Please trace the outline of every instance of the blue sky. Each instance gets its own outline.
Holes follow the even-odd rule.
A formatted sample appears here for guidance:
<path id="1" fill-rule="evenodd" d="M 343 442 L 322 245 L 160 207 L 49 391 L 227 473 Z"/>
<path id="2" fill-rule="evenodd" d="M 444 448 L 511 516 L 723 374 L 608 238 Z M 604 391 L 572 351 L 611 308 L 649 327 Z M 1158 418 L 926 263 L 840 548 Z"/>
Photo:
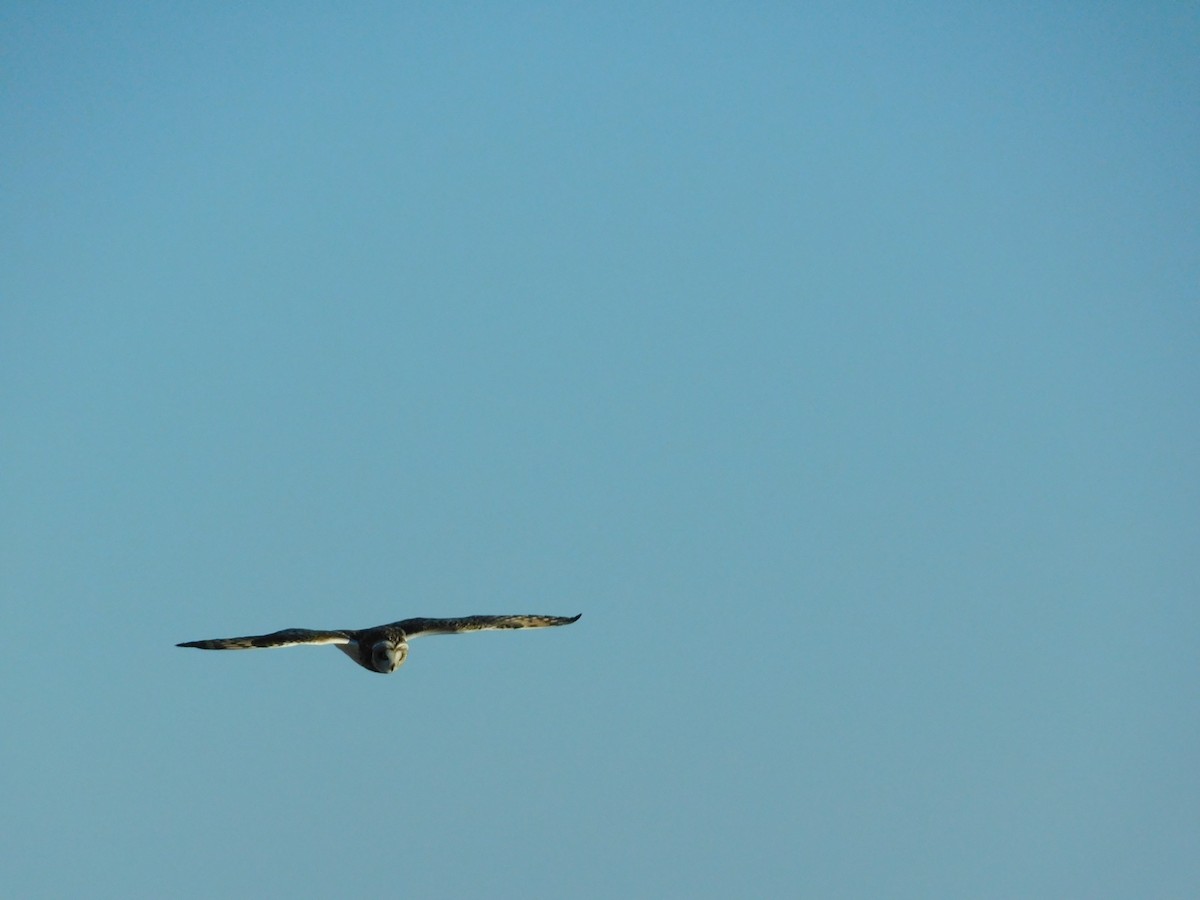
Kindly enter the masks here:
<path id="1" fill-rule="evenodd" d="M 856 5 L 258 4 L 235 8 L 64 3 L 1 7 L 0 304 L 3 656 L 0 875 L 13 896 L 310 896 L 370 892 L 426 897 L 1178 897 L 1200 880 L 1200 528 L 1199 77 L 1197 12 L 1179 4 Z M 361 627 L 406 617 L 496 612 L 584 613 L 570 629 L 421 640 L 396 676 L 373 677 L 328 648 L 220 655 L 175 649 L 183 640 L 302 627 Z"/>

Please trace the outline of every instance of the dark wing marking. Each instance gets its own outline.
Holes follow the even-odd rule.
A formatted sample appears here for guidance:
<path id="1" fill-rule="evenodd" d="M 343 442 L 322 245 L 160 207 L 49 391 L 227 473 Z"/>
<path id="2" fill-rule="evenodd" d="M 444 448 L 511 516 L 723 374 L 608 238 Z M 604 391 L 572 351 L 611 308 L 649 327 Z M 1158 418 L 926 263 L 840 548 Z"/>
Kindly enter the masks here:
<path id="1" fill-rule="evenodd" d="M 474 631 L 550 627 L 573 623 L 581 617 L 580 614 L 573 617 L 568 617 L 541 615 L 476 615 L 459 618 L 412 618 L 392 623 L 389 627 L 402 630 L 408 639 L 420 636 L 440 634 L 454 634 Z"/>
<path id="2" fill-rule="evenodd" d="M 175 646 L 214 650 L 268 648 L 285 647 L 301 645 L 348 644 L 353 641 L 351 634 L 345 631 L 331 631 L 300 629 L 285 629 L 267 635 L 249 636 L 206 640 L 180 643 Z"/>

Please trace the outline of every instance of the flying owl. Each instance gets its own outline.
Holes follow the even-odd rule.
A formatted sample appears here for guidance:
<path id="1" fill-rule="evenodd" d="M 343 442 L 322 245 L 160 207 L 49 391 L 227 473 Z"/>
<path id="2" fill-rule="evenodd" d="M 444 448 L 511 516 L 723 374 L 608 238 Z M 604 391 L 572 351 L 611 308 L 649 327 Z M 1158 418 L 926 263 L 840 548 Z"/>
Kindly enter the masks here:
<path id="1" fill-rule="evenodd" d="M 372 672 L 390 675 L 407 660 L 409 640 L 416 637 L 441 634 L 455 634 L 476 631 L 550 627 L 570 624 L 581 618 L 579 614 L 573 617 L 538 615 L 475 615 L 459 618 L 412 618 L 361 630 L 327 630 L 287 629 L 264 635 L 184 642 L 176 646 L 213 650 L 270 648 L 306 645 L 334 645 L 357 663 Z"/>

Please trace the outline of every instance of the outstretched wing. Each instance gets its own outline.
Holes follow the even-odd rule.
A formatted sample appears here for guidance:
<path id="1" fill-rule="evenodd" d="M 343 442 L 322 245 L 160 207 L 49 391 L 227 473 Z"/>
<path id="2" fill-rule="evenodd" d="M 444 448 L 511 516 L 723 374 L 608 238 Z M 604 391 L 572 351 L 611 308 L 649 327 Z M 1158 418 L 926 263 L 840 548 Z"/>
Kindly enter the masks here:
<path id="1" fill-rule="evenodd" d="M 349 644 L 354 640 L 351 634 L 345 631 L 329 631 L 302 629 L 285 629 L 265 635 L 238 637 L 206 640 L 180 643 L 175 646 L 214 650 L 268 648 L 286 647 L 300 645 Z"/>
<path id="2" fill-rule="evenodd" d="M 580 618 L 581 614 L 572 617 L 540 615 L 476 615 L 459 618 L 413 618 L 399 621 L 387 627 L 401 629 L 408 639 L 421 636 L 440 634 L 454 634 L 474 631 L 550 627 L 573 623 Z"/>

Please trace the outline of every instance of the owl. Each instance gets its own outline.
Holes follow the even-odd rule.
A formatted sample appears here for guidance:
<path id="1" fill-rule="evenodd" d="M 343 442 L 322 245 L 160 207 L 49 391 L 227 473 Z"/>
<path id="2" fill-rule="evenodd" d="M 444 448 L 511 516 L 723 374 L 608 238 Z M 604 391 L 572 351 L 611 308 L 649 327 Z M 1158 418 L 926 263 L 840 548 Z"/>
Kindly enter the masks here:
<path id="1" fill-rule="evenodd" d="M 334 645 L 366 670 L 382 674 L 392 674 L 406 661 L 408 654 L 408 640 L 418 637 L 442 634 L 457 634 L 476 631 L 550 627 L 571 624 L 582 616 L 578 614 L 572 617 L 541 615 L 473 615 L 460 618 L 412 618 L 364 629 L 319 630 L 299 629 L 286 629 L 262 635 L 183 642 L 176 646 L 213 650 L 271 648 L 310 645 Z"/>

